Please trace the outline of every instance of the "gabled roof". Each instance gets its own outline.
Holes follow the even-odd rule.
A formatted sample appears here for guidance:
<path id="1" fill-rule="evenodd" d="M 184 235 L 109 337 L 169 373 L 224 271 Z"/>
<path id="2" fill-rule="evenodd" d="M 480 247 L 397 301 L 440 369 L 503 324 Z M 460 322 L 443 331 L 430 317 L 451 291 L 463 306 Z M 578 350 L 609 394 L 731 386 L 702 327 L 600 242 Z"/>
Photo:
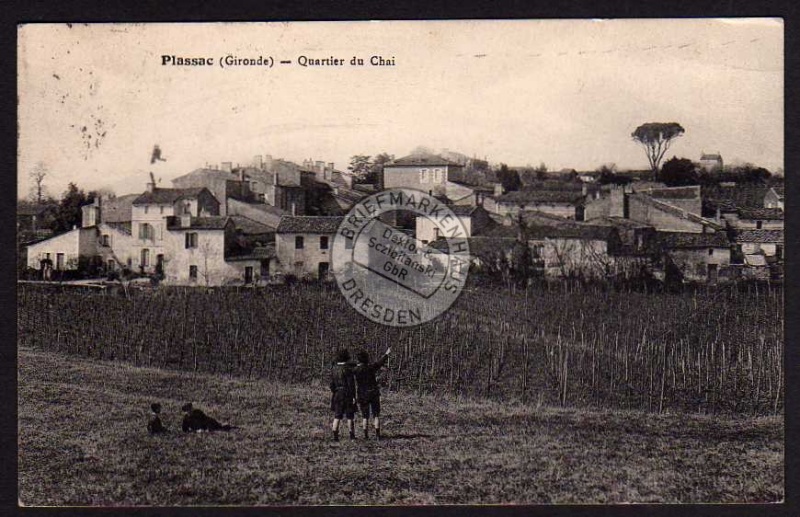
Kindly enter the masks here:
<path id="1" fill-rule="evenodd" d="M 187 179 L 206 180 L 213 180 L 217 179 L 229 181 L 240 181 L 240 178 L 238 174 L 233 172 L 228 172 L 223 170 L 206 168 L 198 168 L 184 175 L 178 177 L 172 180 L 173 182 Z"/>
<path id="2" fill-rule="evenodd" d="M 461 165 L 437 155 L 412 155 L 414 154 L 396 159 L 388 163 L 384 164 L 384 167 L 401 166 L 456 166 L 461 167 Z"/>
<path id="3" fill-rule="evenodd" d="M 229 217 L 225 216 L 217 216 L 191 217 L 190 226 L 181 226 L 181 217 L 172 216 L 167 218 L 167 229 L 171 231 L 186 230 L 223 230 L 231 221 Z"/>
<path id="4" fill-rule="evenodd" d="M 703 153 L 701 156 L 700 160 L 721 160 L 721 155 L 717 153 Z"/>
<path id="5" fill-rule="evenodd" d="M 763 208 L 764 197 L 770 187 L 759 185 L 741 185 L 729 186 L 709 185 L 701 187 L 702 195 L 709 206 L 713 209 L 719 208 L 725 210 L 730 210 L 738 208 Z"/>
<path id="6" fill-rule="evenodd" d="M 773 190 L 778 197 L 780 199 L 784 199 L 785 194 L 785 190 L 784 185 L 776 185 L 770 188 Z"/>
<path id="7" fill-rule="evenodd" d="M 211 194 L 205 187 L 192 187 L 190 188 L 156 188 L 151 192 L 145 192 L 138 196 L 132 203 L 134 205 L 157 204 L 172 204 L 182 199 L 190 199 L 197 198 L 203 190 Z"/>
<path id="8" fill-rule="evenodd" d="M 672 232 L 663 232 L 659 231 L 656 235 L 656 239 L 664 248 L 671 249 L 710 248 L 729 248 L 729 243 L 727 236 L 724 232 L 704 233 Z"/>
<path id="9" fill-rule="evenodd" d="M 470 216 L 479 208 L 478 206 L 460 205 L 449 205 L 448 207 L 456 216 L 463 217 Z"/>
<path id="10" fill-rule="evenodd" d="M 230 218 L 234 224 L 236 229 L 247 235 L 254 235 L 275 232 L 276 228 L 241 215 L 231 215 Z"/>
<path id="11" fill-rule="evenodd" d="M 740 219 L 755 220 L 783 220 L 784 216 L 783 211 L 777 208 L 740 208 L 736 210 Z"/>
<path id="12" fill-rule="evenodd" d="M 648 224 L 621 217 L 602 216 L 585 221 L 590 224 L 604 226 L 613 226 L 618 228 L 631 229 L 653 228 L 653 226 Z"/>
<path id="13" fill-rule="evenodd" d="M 130 222 L 132 215 L 131 211 L 133 203 L 141 194 L 126 194 L 128 195 L 119 196 L 109 199 L 103 199 L 101 202 L 101 221 L 107 223 L 115 223 Z"/>
<path id="14" fill-rule="evenodd" d="M 345 217 L 337 216 L 283 216 L 281 219 L 277 229 L 277 233 L 309 233 L 334 234 Z"/>
<path id="15" fill-rule="evenodd" d="M 734 241 L 737 243 L 784 243 L 784 231 L 779 229 L 773 229 L 769 230 L 763 229 L 739 229 L 734 231 Z"/>

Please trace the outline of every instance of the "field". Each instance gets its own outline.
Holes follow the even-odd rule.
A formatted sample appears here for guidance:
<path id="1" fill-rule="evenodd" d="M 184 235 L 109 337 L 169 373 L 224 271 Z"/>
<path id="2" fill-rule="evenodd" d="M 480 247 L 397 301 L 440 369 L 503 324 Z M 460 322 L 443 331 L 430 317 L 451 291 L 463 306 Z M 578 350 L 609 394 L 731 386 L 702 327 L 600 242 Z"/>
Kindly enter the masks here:
<path id="1" fill-rule="evenodd" d="M 78 292 L 74 289 L 20 284 L 18 291 L 19 345 L 81 356 L 184 371 L 214 373 L 232 377 L 306 383 L 323 379 L 337 347 L 366 348 L 375 356 L 391 345 L 394 351 L 383 383 L 391 391 L 446 394 L 509 403 L 517 402 L 551 406 L 751 415 L 781 414 L 783 407 L 783 289 L 761 287 L 725 288 L 679 294 L 627 292 L 566 288 L 525 290 L 512 293 L 492 287 L 476 287 L 463 294 L 447 313 L 428 323 L 408 330 L 374 324 L 356 315 L 335 287 L 314 284 L 253 289 L 201 289 L 161 288 L 153 292 Z"/>
<path id="2" fill-rule="evenodd" d="M 292 385 L 280 381 L 138 367 L 118 362 L 72 356 L 22 346 L 19 350 L 19 464 L 20 500 L 27 505 L 175 505 L 364 504 L 698 502 L 771 502 L 783 499 L 783 417 L 744 417 L 540 407 L 530 404 L 458 399 L 455 395 L 419 395 L 410 391 L 390 391 L 385 396 L 385 441 L 328 442 L 328 392 L 320 382 Z M 173 434 L 152 437 L 145 432 L 149 402 L 162 402 L 165 423 L 175 429 L 180 405 L 190 399 L 214 416 L 242 427 L 229 433 Z"/>

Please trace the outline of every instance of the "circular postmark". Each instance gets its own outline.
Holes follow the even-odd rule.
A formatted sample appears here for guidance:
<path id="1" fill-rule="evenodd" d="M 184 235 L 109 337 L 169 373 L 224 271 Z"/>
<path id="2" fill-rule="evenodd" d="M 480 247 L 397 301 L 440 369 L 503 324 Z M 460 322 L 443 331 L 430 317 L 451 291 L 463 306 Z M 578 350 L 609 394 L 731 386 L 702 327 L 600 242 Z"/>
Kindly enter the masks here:
<path id="1" fill-rule="evenodd" d="M 341 292 L 355 310 L 372 321 L 386 325 L 403 327 L 418 325 L 434 318 L 449 308 L 461 293 L 466 281 L 470 261 L 467 226 L 448 206 L 434 197 L 421 191 L 405 188 L 398 188 L 381 191 L 362 200 L 352 208 L 342 221 L 333 240 L 331 256 L 331 267 Z"/>

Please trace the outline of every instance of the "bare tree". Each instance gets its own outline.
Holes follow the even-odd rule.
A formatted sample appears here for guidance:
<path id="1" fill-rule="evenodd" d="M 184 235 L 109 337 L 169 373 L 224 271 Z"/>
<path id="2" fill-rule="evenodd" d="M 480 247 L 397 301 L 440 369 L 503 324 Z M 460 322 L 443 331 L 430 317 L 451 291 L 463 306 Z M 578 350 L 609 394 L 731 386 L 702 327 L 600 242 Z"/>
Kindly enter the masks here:
<path id="1" fill-rule="evenodd" d="M 29 177 L 33 184 L 31 187 L 31 200 L 36 202 L 38 205 L 42 203 L 46 195 L 46 188 L 44 184 L 44 180 L 48 172 L 46 165 L 40 161 L 34 166 L 33 170 L 29 173 Z"/>

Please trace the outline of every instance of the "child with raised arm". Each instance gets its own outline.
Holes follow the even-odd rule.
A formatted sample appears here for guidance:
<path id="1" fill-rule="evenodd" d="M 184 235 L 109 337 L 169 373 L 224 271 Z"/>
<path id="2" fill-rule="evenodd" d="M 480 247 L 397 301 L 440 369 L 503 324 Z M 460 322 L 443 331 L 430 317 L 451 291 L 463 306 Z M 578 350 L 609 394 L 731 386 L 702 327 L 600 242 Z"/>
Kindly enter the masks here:
<path id="1" fill-rule="evenodd" d="M 364 350 L 360 351 L 357 355 L 358 362 L 355 368 L 355 375 L 357 390 L 357 400 L 362 416 L 363 431 L 365 439 L 369 437 L 368 426 L 368 422 L 370 415 L 372 415 L 376 439 L 381 440 L 380 427 L 380 388 L 377 381 L 376 374 L 386 363 L 392 348 L 388 348 L 381 358 L 374 362 L 370 363 L 369 353 Z"/>

